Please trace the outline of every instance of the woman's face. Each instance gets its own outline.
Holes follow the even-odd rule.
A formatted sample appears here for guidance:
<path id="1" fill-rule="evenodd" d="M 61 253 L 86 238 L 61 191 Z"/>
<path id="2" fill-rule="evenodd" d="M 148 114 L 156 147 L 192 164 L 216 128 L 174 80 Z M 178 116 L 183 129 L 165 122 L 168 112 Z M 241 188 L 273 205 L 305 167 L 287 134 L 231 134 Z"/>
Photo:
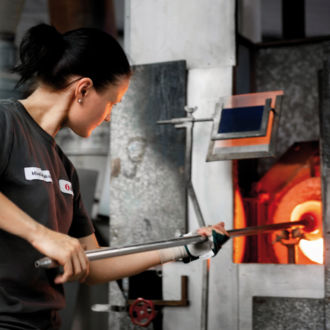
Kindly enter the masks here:
<path id="1" fill-rule="evenodd" d="M 104 121 L 110 121 L 112 107 L 121 101 L 129 86 L 130 79 L 126 77 L 122 77 L 115 85 L 112 84 L 101 92 L 97 92 L 93 87 L 87 89 L 85 93 L 81 99 L 82 103 L 75 102 L 74 106 L 68 116 L 68 126 L 77 134 L 82 137 L 87 137 L 91 135 L 92 131 Z"/>

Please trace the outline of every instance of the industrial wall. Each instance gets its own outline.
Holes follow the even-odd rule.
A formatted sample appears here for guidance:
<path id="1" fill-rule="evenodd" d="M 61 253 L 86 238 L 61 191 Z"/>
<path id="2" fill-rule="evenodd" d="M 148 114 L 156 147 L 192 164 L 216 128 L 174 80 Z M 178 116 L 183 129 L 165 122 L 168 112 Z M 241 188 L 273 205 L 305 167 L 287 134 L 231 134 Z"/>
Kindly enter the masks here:
<path id="1" fill-rule="evenodd" d="M 219 97 L 232 94 L 232 68 L 235 64 L 235 3 L 222 0 L 213 1 L 193 1 L 189 0 L 179 1 L 128 0 L 126 4 L 125 19 L 125 47 L 134 65 L 185 60 L 187 67 L 187 106 L 199 108 L 194 114 L 196 118 L 212 116 L 215 104 Z M 178 300 L 180 295 L 180 275 L 187 275 L 189 280 L 188 290 L 190 307 L 169 307 L 163 309 L 164 315 L 163 324 L 165 329 L 204 329 L 207 320 L 209 329 L 235 329 L 237 325 L 237 313 L 236 268 L 232 261 L 231 243 L 228 243 L 218 257 L 211 261 L 208 314 L 205 322 L 205 300 L 202 296 L 203 284 L 203 262 L 198 262 L 188 265 L 177 263 L 163 265 L 163 285 L 164 299 Z M 219 162 L 209 163 L 205 162 L 211 127 L 209 123 L 195 124 L 193 142 L 192 179 L 205 221 L 209 225 L 223 220 L 229 229 L 232 225 L 233 208 L 231 162 Z M 198 226 L 193 208 L 189 202 L 188 214 L 189 222 L 188 230 L 195 230 Z M 123 321 L 114 313 L 110 313 L 110 323 L 113 329 L 119 329 Z M 115 231 L 118 225 L 113 225 L 110 220 L 111 231 Z M 117 229 L 117 236 L 121 235 Z"/>

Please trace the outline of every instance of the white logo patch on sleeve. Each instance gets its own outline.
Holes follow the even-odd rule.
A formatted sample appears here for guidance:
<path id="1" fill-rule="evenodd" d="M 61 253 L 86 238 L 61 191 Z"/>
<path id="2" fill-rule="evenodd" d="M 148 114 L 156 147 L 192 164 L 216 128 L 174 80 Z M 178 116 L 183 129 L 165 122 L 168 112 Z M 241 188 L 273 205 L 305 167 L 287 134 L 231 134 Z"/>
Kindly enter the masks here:
<path id="1" fill-rule="evenodd" d="M 52 179 L 49 170 L 41 170 L 40 168 L 34 167 L 25 167 L 24 170 L 26 180 L 39 180 L 48 182 L 52 182 Z"/>
<path id="2" fill-rule="evenodd" d="M 66 180 L 60 179 L 59 182 L 60 189 L 63 193 L 70 194 L 73 196 L 74 194 L 72 189 L 72 185 L 71 182 L 70 182 Z"/>

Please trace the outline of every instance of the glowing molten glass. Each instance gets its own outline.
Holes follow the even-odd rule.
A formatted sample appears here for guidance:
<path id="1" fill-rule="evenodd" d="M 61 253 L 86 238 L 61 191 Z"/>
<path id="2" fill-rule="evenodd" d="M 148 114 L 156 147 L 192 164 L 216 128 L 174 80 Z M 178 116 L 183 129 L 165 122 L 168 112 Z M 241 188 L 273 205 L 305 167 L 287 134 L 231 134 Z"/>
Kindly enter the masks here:
<path id="1" fill-rule="evenodd" d="M 323 264 L 323 249 L 324 243 L 322 238 L 319 238 L 319 239 L 311 241 L 303 239 L 301 239 L 299 243 L 299 247 L 305 256 L 316 263 Z"/>
<path id="2" fill-rule="evenodd" d="M 319 264 L 323 264 L 323 247 L 324 245 L 322 235 L 322 206 L 321 201 L 312 200 L 297 205 L 292 211 L 290 218 L 291 221 L 303 219 L 307 215 L 313 218 L 314 222 L 314 228 L 309 228 L 312 230 L 308 232 L 306 226 L 305 235 L 306 239 L 301 239 L 299 243 L 299 247 L 303 254 L 309 259 Z"/>

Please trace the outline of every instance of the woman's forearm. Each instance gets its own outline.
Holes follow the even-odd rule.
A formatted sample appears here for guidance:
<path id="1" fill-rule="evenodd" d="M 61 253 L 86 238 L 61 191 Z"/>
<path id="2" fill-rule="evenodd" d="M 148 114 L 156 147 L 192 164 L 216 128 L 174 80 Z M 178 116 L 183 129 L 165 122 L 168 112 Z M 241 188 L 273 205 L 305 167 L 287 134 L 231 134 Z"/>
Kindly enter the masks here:
<path id="1" fill-rule="evenodd" d="M 40 224 L 8 199 L 4 194 L 0 193 L 0 229 L 20 237 L 26 240 L 36 249 L 43 254 L 55 260 L 64 267 L 64 273 L 58 276 L 55 280 L 56 283 L 63 283 L 69 280 L 84 280 L 88 273 L 88 262 L 83 249 L 78 240 L 69 236 L 52 230 Z"/>
<path id="2" fill-rule="evenodd" d="M 144 252 L 109 258 L 93 261 L 90 262 L 90 271 L 87 280 L 86 279 L 87 284 L 92 284 L 103 283 L 119 279 L 119 278 L 128 277 L 139 273 L 161 263 L 160 255 L 158 251 L 147 251 L 149 252 Z M 97 240 L 94 234 L 81 238 L 80 242 L 87 250 L 91 250 L 99 248 Z"/>
<path id="3" fill-rule="evenodd" d="M 89 275 L 87 279 L 87 284 L 92 284 L 103 283 L 119 279 L 124 277 L 128 277 L 142 272 L 156 265 L 160 264 L 160 259 L 158 251 L 151 251 L 147 252 L 133 254 L 94 261 L 90 262 L 90 271 Z"/>
<path id="4" fill-rule="evenodd" d="M 103 283 L 134 275 L 154 266 L 170 261 L 181 260 L 190 261 L 198 259 L 199 257 L 208 258 L 217 254 L 221 247 L 229 238 L 228 234 L 224 228 L 224 222 L 219 223 L 211 226 L 198 229 L 197 233 L 208 238 L 198 244 L 189 244 L 185 247 L 181 246 L 132 254 L 116 257 L 112 257 L 96 261 L 90 262 L 90 272 L 86 282 L 89 284 Z M 80 239 L 81 244 L 88 250 L 93 250 L 99 248 L 95 235 L 91 235 Z"/>

